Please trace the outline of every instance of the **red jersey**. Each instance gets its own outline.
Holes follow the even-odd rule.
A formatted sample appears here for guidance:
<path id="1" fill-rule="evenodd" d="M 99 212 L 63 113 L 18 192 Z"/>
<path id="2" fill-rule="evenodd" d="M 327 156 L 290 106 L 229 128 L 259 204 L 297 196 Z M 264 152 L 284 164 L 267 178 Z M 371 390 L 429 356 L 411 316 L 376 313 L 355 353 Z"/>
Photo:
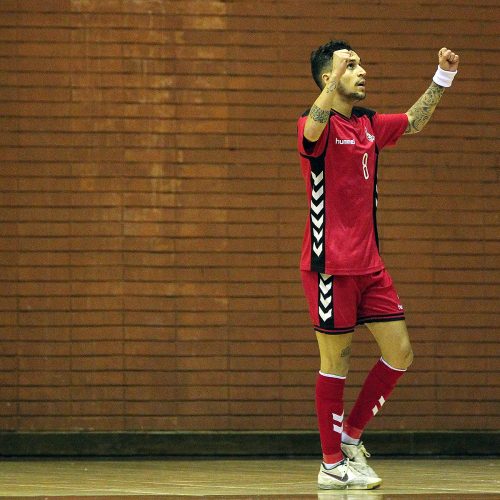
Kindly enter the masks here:
<path id="1" fill-rule="evenodd" d="M 310 210 L 304 236 L 300 270 L 339 275 L 357 275 L 366 274 L 383 269 L 384 265 L 379 253 L 376 218 L 377 202 L 377 164 L 379 151 L 386 146 L 394 145 L 408 126 L 407 114 L 378 114 L 366 108 L 354 107 L 350 119 L 331 111 L 329 121 L 318 141 L 312 143 L 303 137 L 308 111 L 298 120 L 298 148 L 301 158 L 302 173 L 305 180 Z"/>

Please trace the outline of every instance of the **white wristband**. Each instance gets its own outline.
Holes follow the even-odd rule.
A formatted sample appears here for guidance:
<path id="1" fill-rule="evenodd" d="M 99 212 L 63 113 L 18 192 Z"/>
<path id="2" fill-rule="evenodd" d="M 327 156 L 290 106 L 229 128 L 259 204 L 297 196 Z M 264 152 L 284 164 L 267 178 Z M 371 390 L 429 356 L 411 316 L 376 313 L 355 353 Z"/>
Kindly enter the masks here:
<path id="1" fill-rule="evenodd" d="M 451 71 L 443 70 L 439 65 L 433 78 L 434 83 L 440 86 L 445 87 L 451 87 L 453 80 L 458 71 Z"/>

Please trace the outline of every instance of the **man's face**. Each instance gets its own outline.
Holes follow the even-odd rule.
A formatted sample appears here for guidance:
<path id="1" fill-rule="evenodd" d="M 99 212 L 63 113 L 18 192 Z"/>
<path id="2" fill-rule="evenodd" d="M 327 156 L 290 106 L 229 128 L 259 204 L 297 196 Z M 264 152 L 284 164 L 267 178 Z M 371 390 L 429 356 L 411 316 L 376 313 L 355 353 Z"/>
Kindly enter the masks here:
<path id="1" fill-rule="evenodd" d="M 364 99 L 366 95 L 365 90 L 365 84 L 366 72 L 360 64 L 360 57 L 353 51 L 346 70 L 340 79 L 337 90 L 340 94 L 353 100 L 358 101 Z"/>

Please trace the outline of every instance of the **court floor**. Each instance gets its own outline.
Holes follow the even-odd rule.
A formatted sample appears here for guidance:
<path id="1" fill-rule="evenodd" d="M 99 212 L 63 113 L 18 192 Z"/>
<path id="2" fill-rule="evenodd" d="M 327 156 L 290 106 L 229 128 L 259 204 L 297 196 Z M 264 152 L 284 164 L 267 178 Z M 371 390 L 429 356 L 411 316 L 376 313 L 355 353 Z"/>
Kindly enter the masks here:
<path id="1" fill-rule="evenodd" d="M 500 499 L 500 459 L 431 460 L 415 459 L 374 459 L 369 461 L 384 481 L 380 489 L 372 491 L 342 491 L 332 492 L 317 490 L 316 477 L 319 465 L 318 460 L 216 460 L 194 461 L 156 460 L 96 460 L 19 461 L 11 460 L 0 462 L 0 496 L 11 498 L 132 498 L 192 498 L 209 497 L 239 499 L 262 498 L 357 500 L 361 499 L 394 500 L 414 498 L 446 500 Z"/>

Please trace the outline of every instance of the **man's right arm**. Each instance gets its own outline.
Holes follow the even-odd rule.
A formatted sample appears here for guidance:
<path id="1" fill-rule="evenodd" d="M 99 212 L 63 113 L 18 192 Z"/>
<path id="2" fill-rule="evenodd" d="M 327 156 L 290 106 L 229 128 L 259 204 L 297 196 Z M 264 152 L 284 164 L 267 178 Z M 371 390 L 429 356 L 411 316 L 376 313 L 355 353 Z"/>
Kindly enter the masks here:
<path id="1" fill-rule="evenodd" d="M 346 70 L 351 54 L 349 50 L 343 49 L 333 53 L 332 64 L 332 70 L 328 76 L 322 91 L 311 107 L 304 128 L 304 138 L 311 142 L 316 142 L 320 137 L 328 122 L 334 98 L 339 80 Z"/>

